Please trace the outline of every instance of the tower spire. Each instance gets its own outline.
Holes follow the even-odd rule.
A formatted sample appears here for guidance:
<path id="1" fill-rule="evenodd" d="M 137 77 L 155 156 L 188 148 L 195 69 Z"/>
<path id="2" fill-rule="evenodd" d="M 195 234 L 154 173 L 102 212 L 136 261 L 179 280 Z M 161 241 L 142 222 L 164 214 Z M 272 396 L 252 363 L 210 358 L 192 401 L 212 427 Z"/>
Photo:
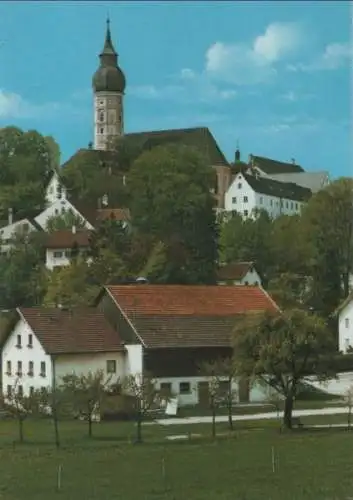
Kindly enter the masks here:
<path id="1" fill-rule="evenodd" d="M 101 54 L 101 56 L 108 55 L 112 55 L 116 56 L 117 54 L 114 48 L 111 36 L 110 23 L 109 13 L 107 16 L 106 25 L 106 32 L 104 45 L 103 50 Z"/>

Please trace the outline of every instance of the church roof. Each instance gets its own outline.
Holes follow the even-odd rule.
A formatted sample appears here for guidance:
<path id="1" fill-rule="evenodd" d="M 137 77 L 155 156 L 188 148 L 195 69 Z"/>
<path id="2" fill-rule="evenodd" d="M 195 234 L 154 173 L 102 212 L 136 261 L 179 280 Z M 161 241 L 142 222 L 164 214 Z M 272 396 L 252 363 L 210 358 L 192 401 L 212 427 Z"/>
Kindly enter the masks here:
<path id="1" fill-rule="evenodd" d="M 146 131 L 125 134 L 123 139 L 136 145 L 143 151 L 149 150 L 155 147 L 165 145 L 172 143 L 178 143 L 197 148 L 202 153 L 208 156 L 211 165 L 217 166 L 218 165 L 229 166 L 228 162 L 218 145 L 213 135 L 207 127 L 199 127 L 195 128 L 176 129 L 152 131 Z M 107 166 L 112 165 L 118 162 L 118 157 L 117 152 L 91 149 L 79 149 L 62 167 L 66 167 L 79 156 L 81 156 L 88 160 L 88 158 L 97 158 L 97 161 L 104 162 Z"/>

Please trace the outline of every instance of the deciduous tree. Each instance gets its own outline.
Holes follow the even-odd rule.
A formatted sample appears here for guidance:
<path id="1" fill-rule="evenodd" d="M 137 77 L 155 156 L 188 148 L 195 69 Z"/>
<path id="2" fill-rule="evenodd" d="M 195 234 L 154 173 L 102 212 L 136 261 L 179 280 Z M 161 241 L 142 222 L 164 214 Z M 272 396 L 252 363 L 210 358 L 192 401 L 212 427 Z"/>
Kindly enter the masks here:
<path id="1" fill-rule="evenodd" d="M 165 245 L 167 262 L 169 267 L 167 282 L 184 284 L 215 283 L 217 252 L 217 227 L 214 209 L 214 199 L 210 191 L 213 185 L 214 173 L 207 161 L 197 150 L 186 146 L 171 145 L 158 147 L 143 153 L 134 163 L 129 174 L 129 187 L 131 195 L 131 213 L 134 226 L 143 234 L 153 236 L 156 243 L 160 241 Z"/>
<path id="2" fill-rule="evenodd" d="M 331 335 L 323 319 L 313 314 L 309 314 L 300 309 L 293 309 L 280 313 L 248 314 L 235 326 L 233 342 L 235 363 L 239 374 L 261 379 L 265 383 L 279 392 L 284 398 L 284 425 L 291 429 L 293 404 L 297 393 L 299 383 L 309 374 L 319 380 L 324 380 L 333 375 L 330 357 L 334 347 Z"/>
<path id="3" fill-rule="evenodd" d="M 83 218 L 73 213 L 68 211 L 63 214 L 55 216 L 49 217 L 46 223 L 46 230 L 50 233 L 55 231 L 64 230 L 70 230 L 74 227 L 81 229 L 86 227 L 85 222 Z"/>

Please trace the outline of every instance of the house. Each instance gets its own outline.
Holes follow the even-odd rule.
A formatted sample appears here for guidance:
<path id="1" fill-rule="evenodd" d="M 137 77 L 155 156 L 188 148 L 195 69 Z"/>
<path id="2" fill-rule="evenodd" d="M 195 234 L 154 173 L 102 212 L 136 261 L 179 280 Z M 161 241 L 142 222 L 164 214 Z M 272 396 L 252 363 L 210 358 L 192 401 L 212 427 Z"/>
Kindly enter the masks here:
<path id="1" fill-rule="evenodd" d="M 12 209 L 9 209 L 8 223 L 0 228 L 0 235 L 1 253 L 7 253 L 12 245 L 12 241 L 17 234 L 26 234 L 32 231 L 37 231 L 42 229 L 35 221 L 28 218 L 24 218 L 17 220 L 14 218 Z"/>
<path id="2" fill-rule="evenodd" d="M 141 360 L 137 363 L 148 373 L 157 379 L 157 386 L 169 391 L 178 397 L 179 406 L 200 403 L 207 379 L 200 373 L 200 363 L 231 355 L 231 332 L 241 314 L 268 310 L 277 312 L 277 306 L 262 288 L 251 286 L 191 286 L 135 284 L 133 285 L 116 285 L 104 286 L 97 299 L 96 305 L 128 346 L 141 347 Z M 235 383 L 241 400 L 245 401 L 254 397 L 248 387 Z"/>
<path id="3" fill-rule="evenodd" d="M 16 320 L 12 326 L 3 345 L 1 356 L 2 376 L 2 389 L 4 394 L 10 393 L 16 385 L 18 391 L 28 396 L 32 391 L 52 387 L 55 373 L 55 378 L 58 384 L 61 378 L 68 374 L 86 375 L 91 371 L 103 370 L 107 378 L 114 382 L 128 370 L 134 363 L 130 361 L 131 355 L 124 345 L 117 332 L 108 323 L 102 313 L 93 308 L 85 308 L 73 310 L 63 310 L 55 308 L 32 307 L 34 308 L 18 308 Z"/>
<path id="4" fill-rule="evenodd" d="M 121 223 L 123 227 L 129 227 L 131 221 L 131 217 L 129 209 L 125 208 L 116 208 L 105 206 L 98 208 L 91 208 L 78 202 L 73 202 L 76 208 L 82 216 L 92 228 L 97 228 L 102 221 L 113 220 Z"/>
<path id="5" fill-rule="evenodd" d="M 255 267 L 254 262 L 235 262 L 222 265 L 218 271 L 218 275 L 217 280 L 219 285 L 250 285 L 261 286 L 261 279 Z"/>
<path id="6" fill-rule="evenodd" d="M 346 300 L 337 308 L 336 312 L 338 319 L 338 348 L 340 352 L 346 353 L 352 349 L 353 349 L 353 293 L 350 293 Z"/>
<path id="7" fill-rule="evenodd" d="M 283 183 L 266 177 L 262 177 L 258 174 L 254 175 L 250 175 L 242 172 L 237 174 L 234 179 L 225 196 L 225 212 L 231 212 L 236 211 L 244 217 L 252 216 L 256 210 L 266 210 L 273 219 L 281 215 L 289 215 L 300 214 L 303 206 L 311 196 L 311 190 L 297 185 L 293 183 Z"/>
<path id="8" fill-rule="evenodd" d="M 47 207 L 36 216 L 34 220 L 43 230 L 47 229 L 47 221 L 53 217 L 65 215 L 65 213 L 69 212 L 78 218 L 82 219 L 86 228 L 90 230 L 94 229 L 92 225 L 85 218 L 75 206 L 72 202 L 65 198 L 56 201 Z"/>
<path id="9" fill-rule="evenodd" d="M 47 235 L 45 246 L 46 250 L 46 267 L 50 270 L 64 266 L 69 265 L 72 257 L 74 253 L 82 256 L 87 255 L 90 245 L 90 238 L 92 231 L 84 229 L 78 229 L 73 226 L 71 230 L 61 230 L 52 232 Z"/>
<path id="10" fill-rule="evenodd" d="M 59 200 L 59 201 L 67 199 L 67 190 L 60 178 L 59 173 L 55 171 L 52 176 L 47 186 L 45 195 L 47 203 L 47 206 L 49 206 Z"/>

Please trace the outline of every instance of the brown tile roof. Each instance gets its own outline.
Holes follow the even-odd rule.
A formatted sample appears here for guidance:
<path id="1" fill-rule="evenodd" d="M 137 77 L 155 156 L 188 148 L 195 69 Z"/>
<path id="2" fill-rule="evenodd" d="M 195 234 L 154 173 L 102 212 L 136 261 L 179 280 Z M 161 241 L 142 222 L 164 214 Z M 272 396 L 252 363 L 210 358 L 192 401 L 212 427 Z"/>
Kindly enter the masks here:
<path id="1" fill-rule="evenodd" d="M 250 155 L 249 160 L 250 164 L 252 159 L 254 165 L 261 169 L 264 172 L 268 174 L 291 173 L 297 173 L 304 172 L 304 170 L 301 166 L 294 163 L 282 162 L 268 158 L 254 155 Z"/>
<path id="2" fill-rule="evenodd" d="M 106 320 L 103 314 L 94 308 L 80 308 L 70 311 L 57 308 L 31 307 L 33 308 L 19 308 L 18 312 L 25 319 L 45 350 L 49 354 L 61 354 L 113 352 L 125 349 L 119 336 L 109 324 Z"/>
<path id="3" fill-rule="evenodd" d="M 225 316 L 214 316 L 168 315 L 161 316 L 139 315 L 130 318 L 147 348 L 155 349 L 164 348 L 185 348 L 208 347 L 229 347 L 231 343 L 231 334 L 235 324 L 239 319 L 239 315 Z"/>
<path id="4" fill-rule="evenodd" d="M 129 209 L 121 208 L 105 208 L 103 209 L 98 209 L 96 213 L 96 220 L 102 220 L 113 219 L 117 221 L 125 221 L 125 222 L 130 220 L 130 213 Z"/>
<path id="5" fill-rule="evenodd" d="M 250 286 L 196 286 L 174 285 L 111 285 L 105 287 L 126 314 L 130 316 L 135 314 L 147 316 L 229 316 L 247 312 L 269 310 L 277 310 L 277 306 L 263 289 Z"/>
<path id="6" fill-rule="evenodd" d="M 77 244 L 79 248 L 85 247 L 85 248 L 89 247 L 89 239 L 92 232 L 87 230 L 79 229 L 73 234 L 72 230 L 61 230 L 48 233 L 46 240 L 46 248 L 50 249 L 54 249 L 71 248 Z"/>
<path id="7" fill-rule="evenodd" d="M 226 264 L 220 267 L 218 271 L 218 280 L 223 281 L 229 280 L 240 281 L 247 273 L 247 272 L 251 270 L 254 265 L 254 262 L 234 262 L 232 263 Z"/>
<path id="8" fill-rule="evenodd" d="M 130 220 L 130 213 L 129 209 L 125 208 L 114 208 L 112 207 L 99 209 L 97 208 L 93 208 L 79 202 L 73 200 L 72 202 L 74 206 L 85 219 L 94 227 L 95 227 L 98 222 L 103 220 L 114 219 L 118 221 L 126 222 Z"/>

